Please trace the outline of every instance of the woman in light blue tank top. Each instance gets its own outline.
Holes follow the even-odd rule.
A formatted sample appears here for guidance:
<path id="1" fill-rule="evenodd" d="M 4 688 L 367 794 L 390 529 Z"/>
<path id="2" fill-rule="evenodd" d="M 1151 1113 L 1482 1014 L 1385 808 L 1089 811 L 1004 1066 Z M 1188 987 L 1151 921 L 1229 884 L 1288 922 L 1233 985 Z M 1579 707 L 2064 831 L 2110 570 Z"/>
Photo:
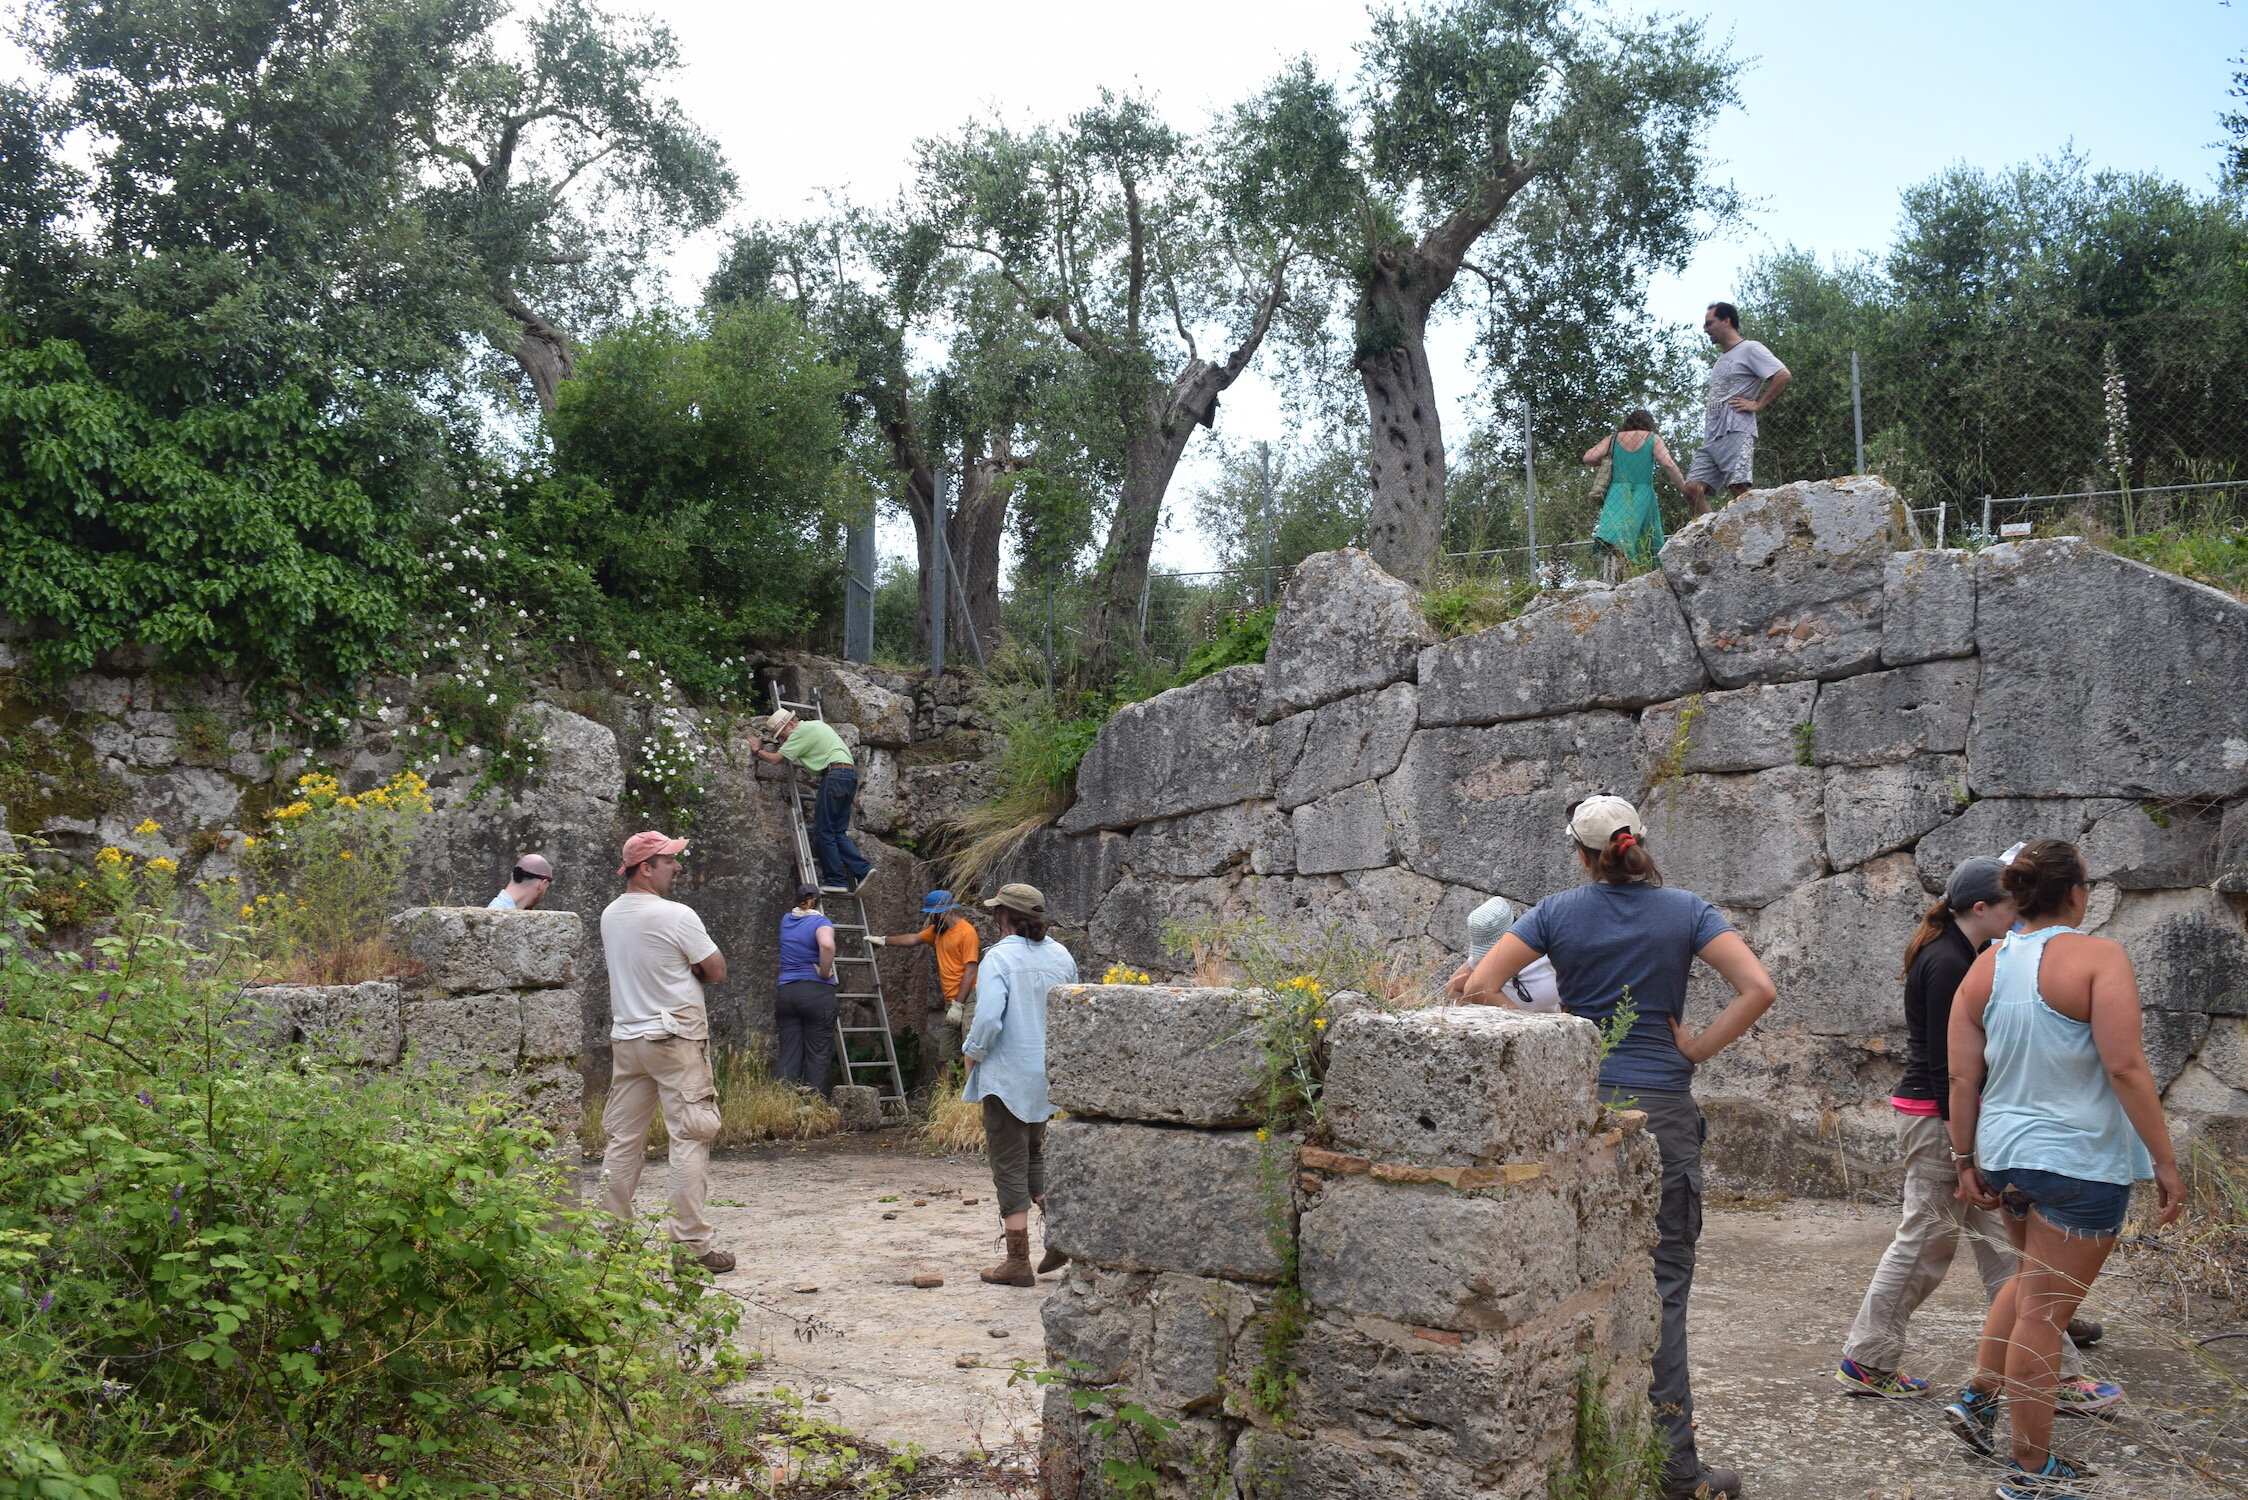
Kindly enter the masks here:
<path id="1" fill-rule="evenodd" d="M 2000 877 L 2025 926 L 1979 956 L 1957 991 L 1950 1018 L 1951 1135 L 1961 1198 L 2000 1211 L 2020 1267 L 1991 1306 L 1977 1350 L 1977 1372 L 1945 1415 L 1967 1444 L 1994 1457 L 1997 1408 L 2002 1392 L 2009 1408 L 2013 1465 L 1996 1491 L 2005 1500 L 2074 1500 L 2085 1493 L 2076 1469 L 2050 1451 L 2054 1394 L 2065 1327 L 2115 1244 L 2133 1182 L 2152 1176 L 2158 1187 L 2159 1223 L 2177 1218 L 2184 1194 L 2155 1083 L 2143 1051 L 2140 998 L 2129 958 L 2118 943 L 2078 932 L 2090 890 L 2080 851 L 2062 840 L 2043 840 L 2025 846 Z"/>

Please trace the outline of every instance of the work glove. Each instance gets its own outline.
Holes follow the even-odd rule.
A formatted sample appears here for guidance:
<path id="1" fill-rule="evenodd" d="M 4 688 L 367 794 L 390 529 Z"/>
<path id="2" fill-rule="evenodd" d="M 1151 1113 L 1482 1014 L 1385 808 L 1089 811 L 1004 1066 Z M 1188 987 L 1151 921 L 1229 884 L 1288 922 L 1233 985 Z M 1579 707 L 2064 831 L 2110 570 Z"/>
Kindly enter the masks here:
<path id="1" fill-rule="evenodd" d="M 886 937 L 882 935 L 868 934 L 865 939 L 867 945 L 878 947 L 886 944 Z"/>
<path id="2" fill-rule="evenodd" d="M 957 1028 L 964 1023 L 964 1009 L 962 1005 L 956 1002 L 947 1006 L 945 1013 L 945 1019 L 948 1024 Z"/>

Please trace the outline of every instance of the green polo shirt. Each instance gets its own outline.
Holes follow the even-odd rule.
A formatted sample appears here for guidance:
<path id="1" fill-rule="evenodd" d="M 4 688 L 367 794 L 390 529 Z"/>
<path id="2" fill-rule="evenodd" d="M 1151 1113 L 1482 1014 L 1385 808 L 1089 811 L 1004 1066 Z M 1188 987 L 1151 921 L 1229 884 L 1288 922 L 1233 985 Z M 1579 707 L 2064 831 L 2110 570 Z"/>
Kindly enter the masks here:
<path id="1" fill-rule="evenodd" d="M 853 764 L 851 755 L 838 734 L 827 723 L 816 720 L 805 720 L 798 723 L 777 749 L 781 756 L 815 775 L 831 766 Z"/>

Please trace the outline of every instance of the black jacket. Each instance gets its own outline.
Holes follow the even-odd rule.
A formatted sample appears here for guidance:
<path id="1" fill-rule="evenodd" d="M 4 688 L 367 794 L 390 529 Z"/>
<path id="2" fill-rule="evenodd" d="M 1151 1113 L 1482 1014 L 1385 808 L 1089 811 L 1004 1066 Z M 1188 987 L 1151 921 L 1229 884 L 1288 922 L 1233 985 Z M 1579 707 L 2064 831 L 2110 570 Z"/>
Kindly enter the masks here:
<path id="1" fill-rule="evenodd" d="M 1912 961 L 1905 980 L 1905 1009 L 1909 1043 L 1904 1075 L 1896 1091 L 1898 1097 L 1936 1101 L 1942 1116 L 1949 1119 L 1948 1023 L 1954 994 L 1978 955 L 1976 948 L 1955 923 L 1945 933 L 1924 946 Z"/>

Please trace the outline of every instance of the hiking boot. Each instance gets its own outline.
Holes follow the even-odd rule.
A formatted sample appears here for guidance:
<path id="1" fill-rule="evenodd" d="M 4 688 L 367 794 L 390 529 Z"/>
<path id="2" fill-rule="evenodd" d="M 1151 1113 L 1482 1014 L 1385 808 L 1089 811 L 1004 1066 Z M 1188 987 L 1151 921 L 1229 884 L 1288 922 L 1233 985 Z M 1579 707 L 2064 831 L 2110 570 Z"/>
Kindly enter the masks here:
<path id="1" fill-rule="evenodd" d="M 2126 1396 L 2118 1385 L 2096 1381 L 2087 1377 L 2060 1381 L 2055 1392 L 2055 1414 L 2090 1417 L 2107 1412 L 2123 1403 Z"/>
<path id="2" fill-rule="evenodd" d="M 2010 1464 L 2008 1473 L 1995 1490 L 2001 1500 L 2088 1500 L 2089 1490 L 2078 1481 L 2090 1477 L 2092 1471 L 2074 1465 L 2054 1454 L 2049 1454 L 2042 1469 L 2034 1473 L 2023 1469 L 2017 1464 Z"/>
<path id="3" fill-rule="evenodd" d="M 2001 1403 L 1997 1393 L 1980 1391 L 1966 1386 L 1955 1400 L 1944 1408 L 1944 1417 L 1952 1432 L 1978 1455 L 1987 1459 L 1997 1459 L 1996 1428 Z"/>
<path id="4" fill-rule="evenodd" d="M 1730 1469 L 1704 1465 L 1695 1476 L 1665 1480 L 1661 1500 L 1736 1500 L 1741 1492 L 1741 1475 Z"/>
<path id="5" fill-rule="evenodd" d="M 1067 1255 L 1048 1244 L 1036 1268 L 1037 1274 L 1042 1275 L 1063 1269 L 1068 1263 Z"/>
<path id="6" fill-rule="evenodd" d="M 2100 1342 L 2104 1335 L 2104 1326 L 2099 1320 L 2085 1317 L 2072 1317 L 2067 1328 L 2067 1337 L 2079 1348 L 2088 1348 Z"/>
<path id="7" fill-rule="evenodd" d="M 1926 1380 L 1902 1375 L 1894 1371 L 1883 1371 L 1860 1365 L 1845 1357 L 1840 1362 L 1834 1378 L 1845 1387 L 1848 1394 L 1886 1399 L 1907 1399 L 1925 1396 L 1931 1388 Z"/>
<path id="8" fill-rule="evenodd" d="M 737 1262 L 736 1258 L 732 1253 L 713 1248 L 705 1251 L 693 1257 L 694 1262 L 715 1275 L 730 1273 L 735 1269 Z"/>
<path id="9" fill-rule="evenodd" d="M 1028 1259 L 1028 1227 L 1005 1230 L 1006 1257 L 997 1264 L 980 1272 L 981 1279 L 988 1283 L 1030 1288 L 1037 1285 L 1036 1273 Z"/>

